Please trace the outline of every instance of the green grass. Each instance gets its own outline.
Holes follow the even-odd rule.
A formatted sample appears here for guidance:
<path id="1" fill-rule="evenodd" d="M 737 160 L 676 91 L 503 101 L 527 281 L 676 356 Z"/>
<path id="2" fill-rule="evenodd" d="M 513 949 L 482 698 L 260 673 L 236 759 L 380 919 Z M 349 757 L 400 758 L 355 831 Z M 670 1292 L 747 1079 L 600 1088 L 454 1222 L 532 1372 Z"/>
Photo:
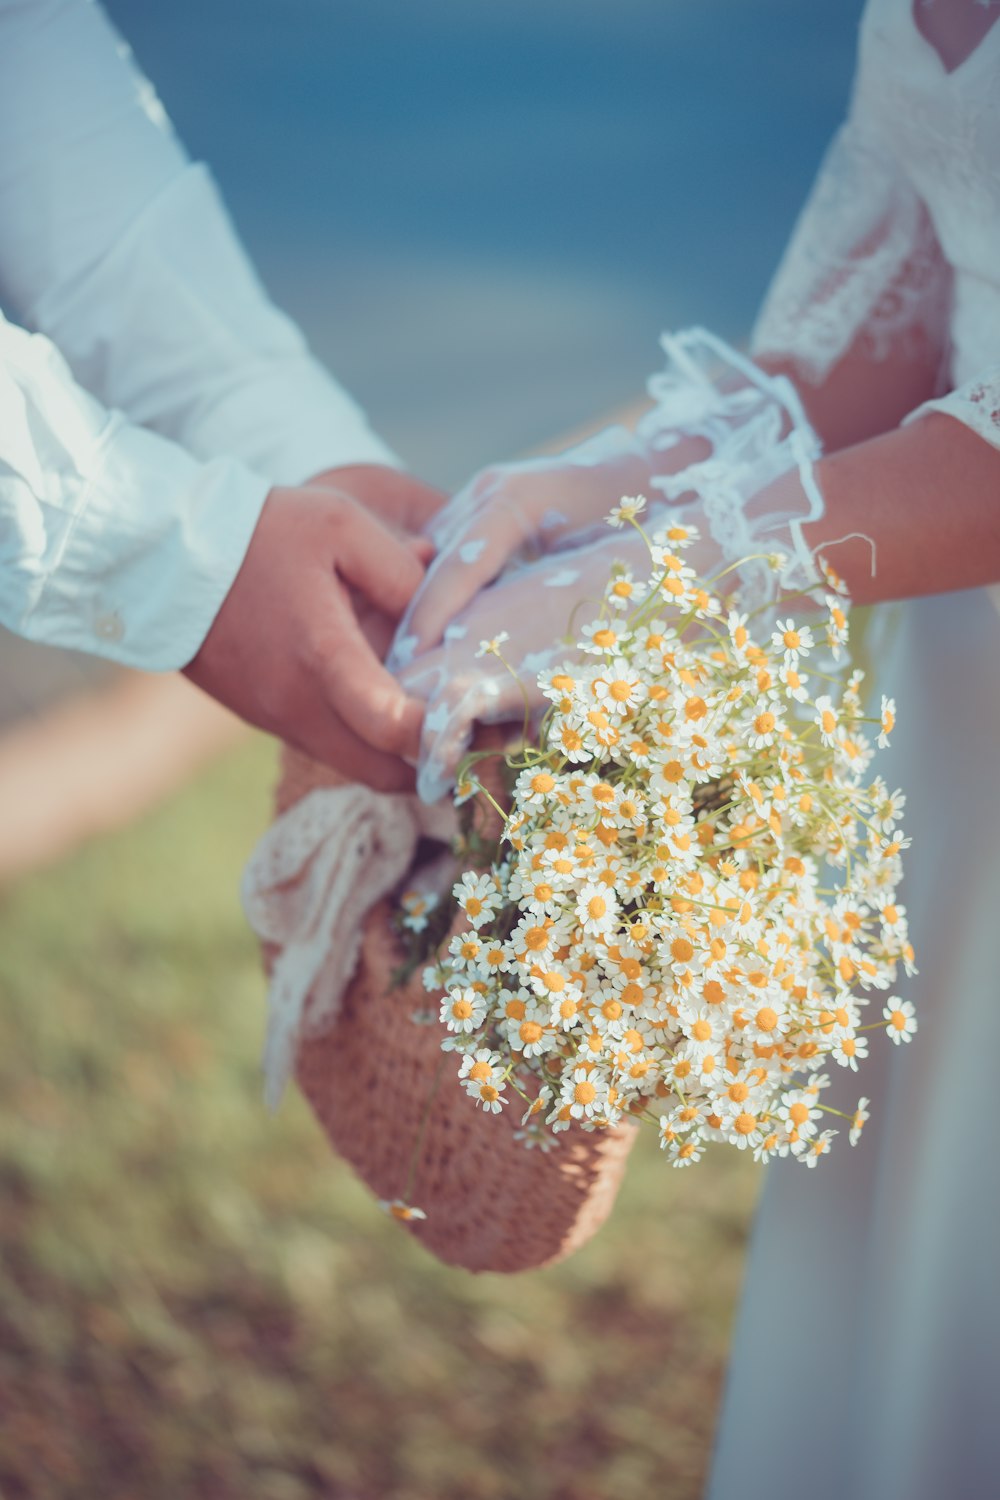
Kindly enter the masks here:
<path id="1" fill-rule="evenodd" d="M 259 1052 L 265 995 L 256 950 L 237 903 L 240 869 L 266 816 L 272 756 L 259 744 L 230 758 L 132 829 L 96 843 L 55 871 L 20 882 L 0 896 L 0 1495 L 5 1500 L 294 1500 L 307 1496 L 365 1500 L 694 1500 L 704 1475 L 756 1173 L 734 1152 L 718 1151 L 692 1172 L 670 1172 L 649 1135 L 640 1142 L 612 1220 L 590 1245 L 562 1266 L 516 1278 L 476 1277 L 442 1267 L 380 1213 L 364 1188 L 332 1157 L 298 1096 L 269 1118 L 260 1102 Z"/>

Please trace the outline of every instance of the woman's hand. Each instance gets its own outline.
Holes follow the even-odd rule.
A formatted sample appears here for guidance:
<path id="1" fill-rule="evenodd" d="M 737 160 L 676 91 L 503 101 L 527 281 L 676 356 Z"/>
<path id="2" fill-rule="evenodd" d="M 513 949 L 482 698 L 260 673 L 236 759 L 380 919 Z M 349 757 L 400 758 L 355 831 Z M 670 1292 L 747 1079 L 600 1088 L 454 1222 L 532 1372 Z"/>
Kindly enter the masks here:
<path id="1" fill-rule="evenodd" d="M 613 427 L 560 454 L 482 469 L 437 515 L 427 530 L 438 555 L 400 633 L 410 656 L 440 644 L 446 626 L 513 561 L 545 555 L 565 546 L 571 537 L 574 544 L 600 523 L 623 495 L 644 491 L 651 477 L 641 447 L 624 427 Z"/>
<path id="2" fill-rule="evenodd" d="M 517 568 L 479 592 L 461 614 L 449 624 L 440 643 L 415 659 L 400 675 L 404 687 L 426 701 L 417 790 L 425 802 L 437 801 L 451 786 L 459 762 L 470 742 L 475 724 L 518 721 L 544 701 L 536 680 L 538 673 L 561 662 L 580 659 L 575 644 L 580 628 L 598 615 L 613 563 L 621 562 L 634 585 L 636 603 L 652 570 L 646 541 L 634 531 L 605 531 L 597 540 Z M 482 647 L 487 642 L 496 642 L 497 652 Z"/>

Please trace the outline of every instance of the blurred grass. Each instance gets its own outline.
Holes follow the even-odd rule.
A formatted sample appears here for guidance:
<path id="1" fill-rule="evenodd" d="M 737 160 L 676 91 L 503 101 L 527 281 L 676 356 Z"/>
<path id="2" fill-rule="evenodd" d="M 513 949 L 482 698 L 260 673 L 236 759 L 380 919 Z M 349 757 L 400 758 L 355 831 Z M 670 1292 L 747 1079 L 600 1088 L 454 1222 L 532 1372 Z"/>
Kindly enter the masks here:
<path id="1" fill-rule="evenodd" d="M 257 1063 L 265 998 L 255 947 L 238 907 L 239 871 L 265 818 L 273 757 L 260 743 L 229 758 L 134 828 L 94 844 L 56 871 L 25 880 L 0 895 L 0 1495 L 3 1499 L 292 1500 L 312 1495 L 347 1500 L 689 1500 L 699 1494 L 708 1454 L 755 1173 L 736 1153 L 720 1152 L 691 1173 L 670 1172 L 649 1135 L 640 1142 L 612 1222 L 566 1265 L 517 1278 L 475 1277 L 441 1267 L 382 1214 L 347 1169 L 331 1158 L 301 1100 L 289 1097 L 276 1119 L 263 1112 Z"/>

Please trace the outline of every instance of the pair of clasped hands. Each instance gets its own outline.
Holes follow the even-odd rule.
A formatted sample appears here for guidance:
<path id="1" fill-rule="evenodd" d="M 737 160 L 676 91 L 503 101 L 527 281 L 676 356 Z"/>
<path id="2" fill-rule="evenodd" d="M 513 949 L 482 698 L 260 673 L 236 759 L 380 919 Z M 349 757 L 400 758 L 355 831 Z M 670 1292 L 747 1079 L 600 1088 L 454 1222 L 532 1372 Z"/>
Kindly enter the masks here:
<path id="1" fill-rule="evenodd" d="M 500 662 L 479 656 L 480 643 L 504 630 L 511 636 L 510 661 L 539 668 L 567 628 L 574 603 L 591 589 L 599 598 L 612 539 L 600 523 L 622 495 L 642 492 L 650 473 L 630 432 L 619 426 L 561 455 L 483 470 L 451 499 L 402 471 L 371 465 L 330 470 L 298 488 L 274 488 L 267 499 L 240 572 L 186 675 L 243 719 L 283 739 L 346 777 L 382 791 L 412 791 L 419 759 L 421 795 L 430 800 L 444 793 L 474 721 L 519 717 L 522 691 Z M 642 539 L 615 533 L 616 557 Z"/>

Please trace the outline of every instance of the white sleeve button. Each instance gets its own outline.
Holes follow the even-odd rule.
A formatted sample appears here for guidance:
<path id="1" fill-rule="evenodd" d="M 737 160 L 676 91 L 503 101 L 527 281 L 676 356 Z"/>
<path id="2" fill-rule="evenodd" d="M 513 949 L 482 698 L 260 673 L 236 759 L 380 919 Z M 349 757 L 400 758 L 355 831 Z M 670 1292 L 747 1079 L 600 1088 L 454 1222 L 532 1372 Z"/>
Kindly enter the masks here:
<path id="1" fill-rule="evenodd" d="M 125 628 L 122 619 L 116 612 L 99 615 L 94 623 L 94 633 L 99 639 L 111 642 L 121 641 L 125 633 Z"/>

